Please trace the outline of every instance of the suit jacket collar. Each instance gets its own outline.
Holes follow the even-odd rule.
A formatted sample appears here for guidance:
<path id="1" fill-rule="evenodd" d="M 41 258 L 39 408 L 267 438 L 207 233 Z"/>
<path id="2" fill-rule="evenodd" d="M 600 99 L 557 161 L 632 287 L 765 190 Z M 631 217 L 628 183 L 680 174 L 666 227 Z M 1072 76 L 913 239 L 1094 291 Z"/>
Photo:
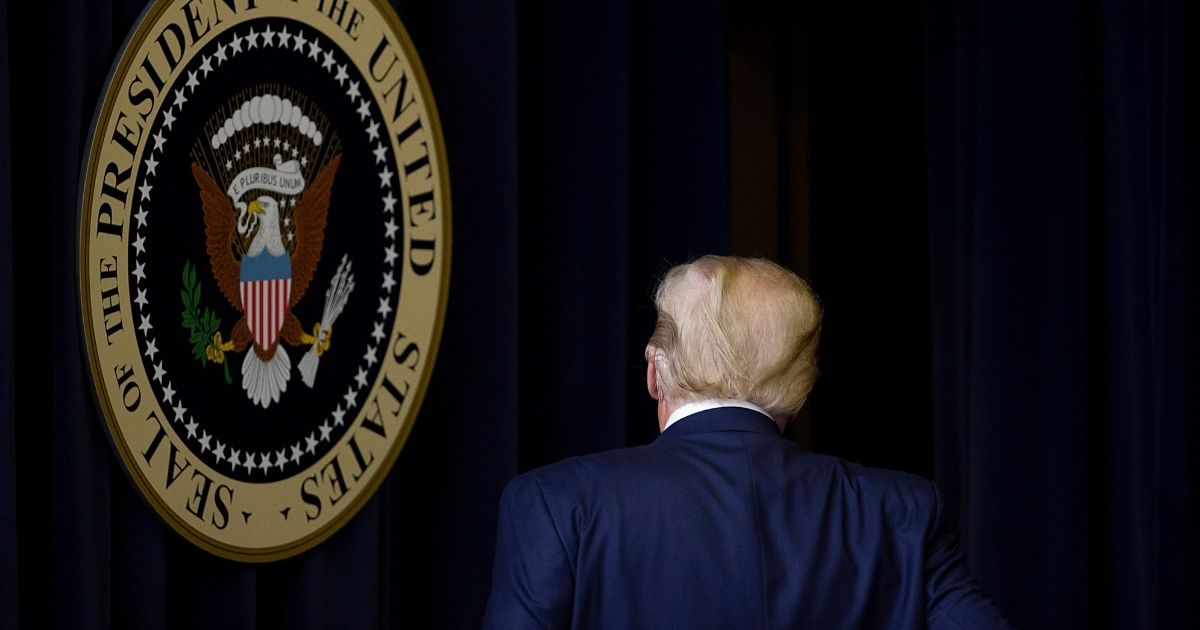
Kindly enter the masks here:
<path id="1" fill-rule="evenodd" d="M 771 418 L 755 411 L 738 407 L 723 407 L 703 411 L 686 417 L 674 423 L 658 436 L 656 441 L 681 439 L 689 435 L 718 431 L 746 431 L 779 436 L 780 432 L 778 426 Z"/>

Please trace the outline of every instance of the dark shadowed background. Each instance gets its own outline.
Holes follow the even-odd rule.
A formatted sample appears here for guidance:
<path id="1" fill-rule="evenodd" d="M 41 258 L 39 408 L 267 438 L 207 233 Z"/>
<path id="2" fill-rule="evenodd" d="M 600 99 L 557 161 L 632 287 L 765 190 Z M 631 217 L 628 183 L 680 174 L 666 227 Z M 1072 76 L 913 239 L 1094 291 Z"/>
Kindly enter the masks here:
<path id="1" fill-rule="evenodd" d="M 486 2 L 407 0 L 397 8 L 424 62 L 443 121 L 454 201 L 451 291 L 440 356 L 420 417 L 387 482 L 353 521 L 313 552 L 263 567 L 210 557 L 170 531 L 136 495 L 107 444 L 90 396 L 76 317 L 75 277 L 76 185 L 89 123 L 111 62 L 142 9 L 141 2 L 73 2 L 0 4 L 0 626 L 86 628 L 468 628 L 478 626 L 487 597 L 498 493 L 514 474 L 566 456 L 651 441 L 656 431 L 640 353 L 654 319 L 649 291 L 666 267 L 708 252 L 769 256 L 811 279 L 826 308 L 820 377 L 808 408 L 788 434 L 814 450 L 936 478 L 957 523 L 972 570 L 1018 627 L 1187 627 L 1197 593 L 1196 484 L 1198 350 L 1197 184 L 1200 63 L 1196 8 L 1180 0 L 889 3 L 875 10 L 840 2 Z"/>

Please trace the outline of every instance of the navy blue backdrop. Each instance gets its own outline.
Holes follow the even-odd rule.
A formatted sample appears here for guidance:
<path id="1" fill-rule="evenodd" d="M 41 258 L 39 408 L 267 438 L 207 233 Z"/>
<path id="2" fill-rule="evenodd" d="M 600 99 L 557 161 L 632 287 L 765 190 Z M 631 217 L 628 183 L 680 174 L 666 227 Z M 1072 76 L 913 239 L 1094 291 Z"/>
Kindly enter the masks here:
<path id="1" fill-rule="evenodd" d="M 115 52 L 143 7 L 138 1 L 0 4 L 0 627 L 65 627 L 389 628 L 478 626 L 487 594 L 498 492 L 516 472 L 570 455 L 652 440 L 652 406 L 643 393 L 641 347 L 654 319 L 648 295 L 655 276 L 672 263 L 731 248 L 726 46 L 732 8 L 716 0 L 593 3 L 404 1 L 398 10 L 424 61 L 444 123 L 454 198 L 454 255 L 445 334 L 430 391 L 407 445 L 377 496 L 340 532 L 309 554 L 263 567 L 211 558 L 168 531 L 139 499 L 117 466 L 90 401 L 76 326 L 73 254 L 78 170 L 88 122 Z M 1195 214 L 1198 131 L 1196 12 L 1181 0 L 1069 2 L 927 2 L 869 12 L 843 3 L 751 3 L 776 37 L 804 48 L 809 82 L 789 89 L 807 98 L 811 275 L 827 311 L 821 378 L 813 397 L 813 448 L 936 477 L 960 527 L 970 566 L 1007 616 L 1021 627 L 1177 627 L 1189 625 L 1197 592 L 1195 383 L 1200 382 Z"/>
<path id="2" fill-rule="evenodd" d="M 1198 65 L 1194 2 L 1107 0 L 1095 3 L 930 3 L 926 8 L 926 112 L 933 342 L 938 478 L 955 505 L 969 558 L 981 580 L 1011 618 L 1028 627 L 1193 627 L 1197 594 L 1196 447 L 1200 277 L 1191 245 L 1197 237 Z"/>

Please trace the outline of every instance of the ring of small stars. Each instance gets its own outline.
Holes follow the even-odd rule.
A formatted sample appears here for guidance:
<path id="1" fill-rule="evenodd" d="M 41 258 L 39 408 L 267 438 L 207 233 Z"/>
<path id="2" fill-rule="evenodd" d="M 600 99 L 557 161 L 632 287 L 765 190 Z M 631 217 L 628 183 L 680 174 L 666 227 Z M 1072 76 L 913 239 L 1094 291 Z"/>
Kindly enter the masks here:
<path id="1" fill-rule="evenodd" d="M 290 32 L 285 25 L 277 31 L 268 26 L 261 30 L 237 28 L 219 38 L 215 52 L 203 56 L 198 67 L 187 72 L 186 84 L 173 91 L 173 103 L 163 111 L 147 157 L 142 160 L 142 183 L 138 188 L 135 238 L 131 244 L 136 253 L 131 274 L 136 280 L 137 328 L 142 334 L 147 365 L 153 369 L 152 379 L 161 387 L 163 404 L 178 426 L 179 435 L 203 453 L 212 451 L 218 464 L 227 466 L 234 472 L 243 467 L 249 475 L 257 471 L 264 474 L 273 467 L 281 471 L 300 467 L 316 457 L 319 444 L 330 441 L 333 429 L 344 424 L 346 415 L 356 408 L 386 337 L 396 283 L 397 237 L 396 202 L 392 187 L 397 175 L 390 170 L 389 148 L 381 136 L 377 109 L 362 91 L 363 86 L 347 74 L 348 63 L 323 36 L 299 27 Z M 373 342 L 363 355 L 361 365 L 338 405 L 320 425 L 301 440 L 278 451 L 244 452 L 208 433 L 188 411 L 173 389 L 169 375 L 158 355 L 145 283 L 147 271 L 144 257 L 149 246 L 143 230 L 147 224 L 153 189 L 152 180 L 178 113 L 182 112 L 190 94 L 219 67 L 245 51 L 262 46 L 291 50 L 317 62 L 341 87 L 357 113 L 365 134 L 373 144 L 374 164 L 380 169 L 378 173 L 386 243 L 383 253 L 385 265 L 374 326 L 371 335 Z M 280 143 L 279 139 L 259 138 L 254 143 L 265 142 Z M 226 168 L 234 168 L 237 164 L 227 163 Z"/>

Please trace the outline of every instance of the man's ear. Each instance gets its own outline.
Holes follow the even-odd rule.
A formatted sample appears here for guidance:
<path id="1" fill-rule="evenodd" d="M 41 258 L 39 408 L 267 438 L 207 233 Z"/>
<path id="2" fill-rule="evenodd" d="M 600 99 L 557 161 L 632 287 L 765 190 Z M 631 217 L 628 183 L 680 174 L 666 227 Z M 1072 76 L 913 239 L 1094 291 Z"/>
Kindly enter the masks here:
<path id="1" fill-rule="evenodd" d="M 656 358 L 658 350 L 655 346 L 648 346 L 646 350 L 647 364 L 646 383 L 648 392 L 652 399 L 657 401 L 660 400 L 660 396 L 657 378 Z"/>

